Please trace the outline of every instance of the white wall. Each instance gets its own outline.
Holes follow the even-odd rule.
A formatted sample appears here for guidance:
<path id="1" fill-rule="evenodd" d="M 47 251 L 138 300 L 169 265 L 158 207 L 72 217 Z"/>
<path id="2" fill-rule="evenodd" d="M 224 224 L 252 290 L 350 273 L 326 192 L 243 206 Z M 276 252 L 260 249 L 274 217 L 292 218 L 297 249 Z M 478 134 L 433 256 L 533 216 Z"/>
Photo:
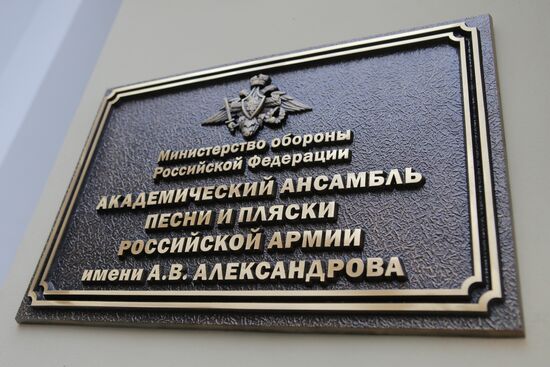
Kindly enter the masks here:
<path id="1" fill-rule="evenodd" d="M 2 284 L 40 196 L 81 97 L 120 5 L 120 0 L 0 0 L 0 208 L 0 230 L 2 234 L 0 264 L 0 284 Z"/>
<path id="2" fill-rule="evenodd" d="M 547 261 L 550 257 L 550 216 L 547 183 L 550 177 L 547 160 L 550 155 L 549 88 L 550 33 L 547 28 L 550 1 L 488 1 L 472 0 L 450 1 L 299 1 L 295 0 L 259 1 L 132 1 L 124 2 L 86 89 L 36 209 L 6 282 L 0 292 L 0 360 L 2 365 L 72 366 L 125 365 L 141 366 L 162 365 L 274 365 L 390 365 L 428 366 L 433 365 L 546 366 L 550 357 L 550 298 L 547 288 Z M 527 337 L 523 339 L 499 339 L 298 334 L 99 328 L 70 326 L 17 325 L 13 318 L 38 259 L 104 91 L 111 87 L 265 55 L 440 22 L 489 12 L 494 20 L 496 49 L 506 137 L 519 262 Z M 247 35 L 247 42 L 238 42 Z"/>

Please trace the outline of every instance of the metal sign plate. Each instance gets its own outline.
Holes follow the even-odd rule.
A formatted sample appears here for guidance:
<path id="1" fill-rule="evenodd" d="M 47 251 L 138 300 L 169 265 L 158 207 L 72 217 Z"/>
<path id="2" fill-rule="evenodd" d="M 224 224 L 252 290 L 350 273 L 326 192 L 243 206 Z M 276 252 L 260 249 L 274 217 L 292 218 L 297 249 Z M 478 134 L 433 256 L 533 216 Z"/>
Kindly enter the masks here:
<path id="1" fill-rule="evenodd" d="M 523 332 L 519 300 L 502 131 L 489 16 L 250 61 L 113 89 L 104 99 L 44 251 L 17 316 L 18 322 L 37 322 L 280 330 L 297 330 L 521 336 Z"/>

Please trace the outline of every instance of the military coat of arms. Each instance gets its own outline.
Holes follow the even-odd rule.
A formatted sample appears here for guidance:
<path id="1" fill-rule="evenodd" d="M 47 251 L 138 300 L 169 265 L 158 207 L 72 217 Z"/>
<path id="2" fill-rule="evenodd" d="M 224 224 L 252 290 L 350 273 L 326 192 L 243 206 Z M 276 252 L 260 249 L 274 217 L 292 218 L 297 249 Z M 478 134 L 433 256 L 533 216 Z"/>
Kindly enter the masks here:
<path id="1" fill-rule="evenodd" d="M 224 105 L 219 111 L 202 122 L 203 125 L 214 125 L 224 123 L 233 135 L 237 130 L 247 139 L 253 138 L 265 124 L 271 127 L 277 127 L 283 124 L 288 114 L 302 112 L 310 110 L 312 108 L 302 102 L 279 90 L 275 85 L 271 84 L 271 79 L 268 75 L 261 74 L 253 76 L 250 80 L 250 90 L 243 90 L 239 93 L 239 97 L 229 99 L 224 97 Z"/>

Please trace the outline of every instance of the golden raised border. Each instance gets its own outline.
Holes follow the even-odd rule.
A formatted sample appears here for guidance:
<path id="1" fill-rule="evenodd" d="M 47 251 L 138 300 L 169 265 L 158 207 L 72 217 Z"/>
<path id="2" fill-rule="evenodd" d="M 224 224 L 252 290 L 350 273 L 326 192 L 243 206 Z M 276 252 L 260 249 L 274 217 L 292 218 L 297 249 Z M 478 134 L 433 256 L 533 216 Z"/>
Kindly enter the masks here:
<path id="1" fill-rule="evenodd" d="M 489 154 L 489 147 L 482 78 L 478 29 L 466 26 L 465 22 L 447 25 L 326 47 L 278 56 L 116 88 L 104 97 L 67 192 L 28 290 L 27 294 L 31 299 L 31 306 L 38 307 L 134 308 L 227 310 L 329 311 L 430 312 L 487 312 L 489 301 L 502 297 L 498 256 L 498 249 Z M 269 290 L 187 291 L 59 290 L 49 289 L 46 278 L 61 240 L 88 168 L 111 109 L 121 98 L 248 73 L 389 48 L 446 38 L 459 44 L 464 114 L 468 184 L 472 249 L 473 275 L 467 278 L 458 289 L 342 290 Z M 472 128 L 465 39 L 453 33 L 458 30 L 469 33 L 471 38 L 475 87 L 479 125 L 481 158 L 487 232 L 491 289 L 485 292 L 476 303 L 456 303 L 414 302 L 406 303 L 283 302 L 195 302 L 122 301 L 110 300 L 95 301 L 73 299 L 63 301 L 62 297 L 104 296 L 119 297 L 177 296 L 280 297 L 379 297 L 432 297 L 436 296 L 455 297 L 468 296 L 472 285 L 482 282 L 482 273 L 474 164 Z M 36 290 L 37 286 L 42 286 L 45 299 L 39 299 Z M 46 299 L 52 296 L 60 299 Z"/>

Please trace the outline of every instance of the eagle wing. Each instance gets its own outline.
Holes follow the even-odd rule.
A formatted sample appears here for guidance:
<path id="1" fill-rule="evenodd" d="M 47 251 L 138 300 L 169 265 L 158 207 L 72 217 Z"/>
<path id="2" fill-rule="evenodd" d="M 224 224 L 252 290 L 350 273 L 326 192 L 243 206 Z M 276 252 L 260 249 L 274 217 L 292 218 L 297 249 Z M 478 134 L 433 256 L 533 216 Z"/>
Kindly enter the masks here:
<path id="1" fill-rule="evenodd" d="M 285 92 L 276 91 L 271 93 L 271 97 L 267 98 L 265 103 L 267 107 L 281 107 L 290 112 L 301 112 L 305 111 L 312 110 L 312 108 L 301 101 L 285 93 Z"/>
<path id="2" fill-rule="evenodd" d="M 220 110 L 200 123 L 203 125 L 212 125 L 219 124 L 223 123 L 228 120 L 227 111 L 225 106 L 223 106 L 219 109 Z M 241 107 L 241 102 L 239 98 L 232 98 L 228 102 L 230 108 L 231 114 L 237 113 Z"/>

